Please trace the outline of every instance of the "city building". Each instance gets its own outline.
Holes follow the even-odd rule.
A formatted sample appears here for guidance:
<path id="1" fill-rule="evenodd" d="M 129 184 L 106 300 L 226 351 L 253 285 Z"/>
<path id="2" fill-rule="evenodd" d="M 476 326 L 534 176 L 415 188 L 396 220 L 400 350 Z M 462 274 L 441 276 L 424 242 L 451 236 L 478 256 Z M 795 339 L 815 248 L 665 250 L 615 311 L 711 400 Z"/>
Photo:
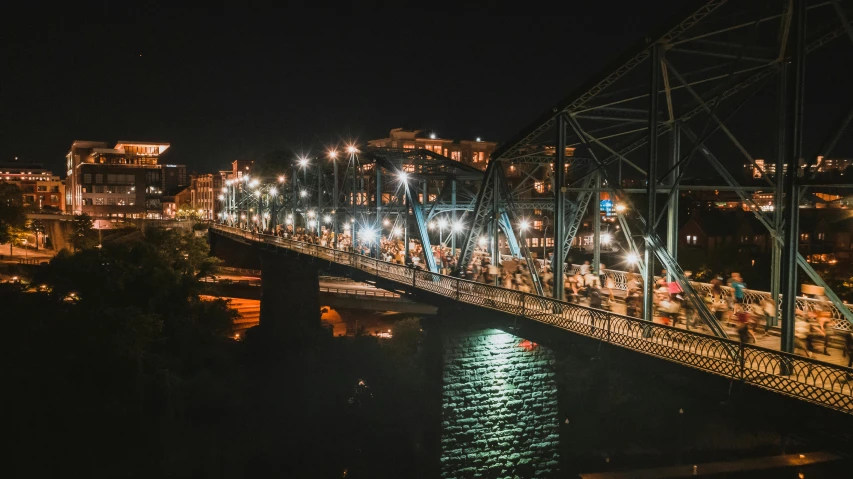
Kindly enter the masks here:
<path id="1" fill-rule="evenodd" d="M 69 214 L 87 214 L 94 217 L 123 218 L 163 218 L 162 198 L 165 194 L 164 189 L 168 187 L 178 188 L 181 181 L 181 170 L 186 171 L 182 165 L 160 165 L 159 160 L 169 147 L 169 143 L 120 141 L 111 149 L 106 142 L 94 141 L 74 141 L 66 157 L 67 168 L 65 210 Z"/>
<path id="2" fill-rule="evenodd" d="M 206 220 L 213 220 L 221 209 L 222 203 L 218 198 L 222 193 L 221 191 L 224 184 L 223 176 L 219 173 L 213 174 L 204 174 L 192 175 L 189 191 L 190 195 L 190 202 L 192 209 L 198 212 L 200 218 Z"/>
<path id="3" fill-rule="evenodd" d="M 187 173 L 186 165 L 164 164 L 166 165 L 162 165 L 162 188 L 161 188 L 165 195 L 173 195 L 190 185 Z"/>
<path id="4" fill-rule="evenodd" d="M 12 183 L 18 186 L 22 192 L 22 203 L 24 207 L 40 210 L 55 211 L 63 211 L 65 207 L 65 189 L 64 184 L 58 176 L 54 175 L 40 164 L 31 163 L 8 162 L 10 163 L 0 163 L 0 181 Z"/>
<path id="5" fill-rule="evenodd" d="M 377 139 L 368 141 L 368 146 L 373 147 L 403 149 L 425 149 L 460 162 L 485 170 L 491 155 L 497 146 L 495 142 L 483 141 L 480 137 L 473 140 L 456 140 L 440 138 L 434 133 L 430 133 L 425 130 L 406 130 L 402 128 L 395 128 L 390 131 L 388 138 Z"/>

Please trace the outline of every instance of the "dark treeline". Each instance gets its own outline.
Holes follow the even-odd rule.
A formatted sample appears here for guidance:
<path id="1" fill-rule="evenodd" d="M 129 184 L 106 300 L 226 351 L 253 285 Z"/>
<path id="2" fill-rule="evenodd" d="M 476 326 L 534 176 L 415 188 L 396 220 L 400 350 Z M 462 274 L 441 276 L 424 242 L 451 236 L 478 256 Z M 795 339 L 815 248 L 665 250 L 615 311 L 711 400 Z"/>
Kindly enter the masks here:
<path id="1" fill-rule="evenodd" d="M 396 328 L 394 341 L 383 345 L 368 337 L 332 338 L 321 334 L 311 343 L 269 345 L 259 330 L 251 330 L 240 343 L 231 338 L 232 311 L 224 300 L 202 300 L 206 285 L 198 279 L 214 270 L 217 260 L 209 257 L 205 239 L 170 231 L 150 230 L 144 236 L 137 232 L 74 254 L 62 253 L 38 270 L 29 286 L 0 283 L 0 303 L 7 328 L 3 337 L 4 424 L 11 451 L 10 477 L 343 477 L 387 477 L 411 477 L 414 464 L 420 381 L 420 332 L 417 320 L 407 320 Z"/>

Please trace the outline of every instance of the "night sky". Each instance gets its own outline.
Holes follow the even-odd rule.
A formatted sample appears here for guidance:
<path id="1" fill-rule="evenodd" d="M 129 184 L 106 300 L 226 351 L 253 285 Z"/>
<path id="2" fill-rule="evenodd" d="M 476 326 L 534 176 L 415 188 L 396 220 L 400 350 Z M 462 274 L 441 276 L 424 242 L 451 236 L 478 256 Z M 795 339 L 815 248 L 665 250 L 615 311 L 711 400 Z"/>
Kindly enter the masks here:
<path id="1" fill-rule="evenodd" d="M 442 137 L 504 141 L 654 27 L 668 23 L 677 1 L 658 1 L 653 11 L 643 2 L 630 2 L 618 9 L 610 2 L 572 2 L 571 15 L 559 16 L 550 9 L 506 10 L 469 7 L 401 7 L 357 6 L 326 10 L 299 8 L 259 9 L 212 3 L 205 9 L 165 7 L 146 2 L 131 6 L 111 2 L 59 11 L 45 9 L 4 18 L 1 31 L 3 57 L 0 159 L 41 162 L 61 173 L 63 158 L 73 140 L 147 140 L 172 142 L 168 163 L 184 163 L 199 171 L 214 171 L 236 158 L 252 158 L 272 149 L 300 151 L 351 139 L 384 138 L 392 127 L 435 129 Z"/>

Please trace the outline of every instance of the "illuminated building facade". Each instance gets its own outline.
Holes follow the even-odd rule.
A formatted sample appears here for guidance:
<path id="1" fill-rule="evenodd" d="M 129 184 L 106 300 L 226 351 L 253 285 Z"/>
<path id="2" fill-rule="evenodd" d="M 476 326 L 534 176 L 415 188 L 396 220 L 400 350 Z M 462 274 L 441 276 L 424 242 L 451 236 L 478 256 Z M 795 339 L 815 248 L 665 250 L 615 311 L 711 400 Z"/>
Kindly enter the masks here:
<path id="1" fill-rule="evenodd" d="M 140 218 L 159 219 L 163 217 L 162 199 L 166 185 L 179 182 L 181 166 L 175 165 L 164 166 L 159 163 L 160 157 L 170 147 L 169 143 L 120 141 L 111 149 L 106 142 L 90 141 L 75 141 L 66 157 L 67 174 L 66 183 L 66 214 L 87 214 L 94 217 L 109 218 Z M 164 172 L 174 171 L 174 179 L 164 178 Z"/>
<path id="2" fill-rule="evenodd" d="M 40 210 L 64 211 L 65 205 L 65 188 L 63 182 L 40 164 L 30 164 L 14 162 L 0 164 L 0 181 L 12 183 L 18 186 L 22 192 L 22 206 Z"/>
<path id="3" fill-rule="evenodd" d="M 372 140 L 368 141 L 368 146 L 373 147 L 401 149 L 425 149 L 457 161 L 485 170 L 491 155 L 496 147 L 496 142 L 484 141 L 479 138 L 472 140 L 456 140 L 440 138 L 435 134 L 422 130 L 405 130 L 401 128 L 395 128 L 390 131 L 388 138 Z"/>

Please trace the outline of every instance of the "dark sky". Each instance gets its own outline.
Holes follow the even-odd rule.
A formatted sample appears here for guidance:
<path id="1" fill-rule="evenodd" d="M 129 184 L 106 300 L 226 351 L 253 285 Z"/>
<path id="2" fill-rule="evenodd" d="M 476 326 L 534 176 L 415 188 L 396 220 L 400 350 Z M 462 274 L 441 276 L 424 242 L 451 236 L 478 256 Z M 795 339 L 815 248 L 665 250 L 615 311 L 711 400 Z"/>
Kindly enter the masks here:
<path id="1" fill-rule="evenodd" d="M 151 140 L 172 142 L 168 163 L 184 163 L 199 171 L 212 171 L 237 158 L 251 158 L 271 149 L 306 150 L 341 140 L 379 138 L 397 126 L 435 129 L 443 137 L 504 141 L 654 27 L 667 23 L 681 1 L 651 2 L 572 2 L 567 15 L 523 1 L 514 10 L 474 7 L 447 8 L 421 1 L 422 8 L 372 5 L 323 10 L 297 7 L 269 9 L 243 6 L 237 2 L 209 3 L 203 8 L 162 7 L 152 2 L 103 2 L 93 6 L 70 5 L 67 11 L 43 10 L 4 15 L 0 36 L 3 65 L 0 81 L 0 159 L 43 162 L 60 174 L 63 158 L 73 140 Z"/>

